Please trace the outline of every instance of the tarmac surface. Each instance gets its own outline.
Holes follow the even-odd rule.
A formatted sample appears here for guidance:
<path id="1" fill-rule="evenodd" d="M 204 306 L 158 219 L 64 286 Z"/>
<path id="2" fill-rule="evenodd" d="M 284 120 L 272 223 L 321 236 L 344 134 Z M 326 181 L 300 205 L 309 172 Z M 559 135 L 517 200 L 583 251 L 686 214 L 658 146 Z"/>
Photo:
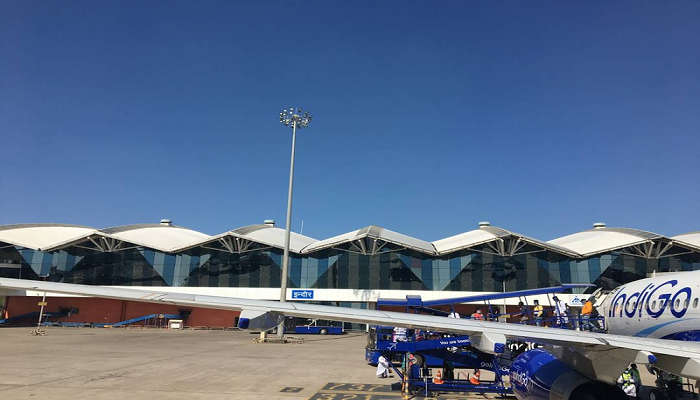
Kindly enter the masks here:
<path id="1" fill-rule="evenodd" d="M 258 336 L 243 331 L 176 330 L 137 328 L 46 328 L 46 336 L 31 336 L 31 328 L 0 328 L 0 400 L 22 399 L 81 400 L 125 399 L 134 400 L 175 399 L 206 400 L 235 399 L 391 400 L 402 399 L 399 391 L 391 391 L 390 384 L 398 380 L 375 378 L 375 369 L 364 361 L 365 333 L 351 333 L 341 336 L 305 335 L 303 344 L 259 344 L 252 341 Z M 441 395 L 439 399 L 483 399 L 497 396 L 468 395 Z"/>

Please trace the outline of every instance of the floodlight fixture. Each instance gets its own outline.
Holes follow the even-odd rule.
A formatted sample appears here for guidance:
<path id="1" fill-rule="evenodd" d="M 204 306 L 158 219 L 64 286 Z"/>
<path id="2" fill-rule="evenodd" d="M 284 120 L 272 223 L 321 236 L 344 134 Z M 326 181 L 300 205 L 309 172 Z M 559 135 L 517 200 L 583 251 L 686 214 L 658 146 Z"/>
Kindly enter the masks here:
<path id="1" fill-rule="evenodd" d="M 308 127 L 312 119 L 312 115 L 308 112 L 303 111 L 301 107 L 296 108 L 292 107 L 284 108 L 280 113 L 280 123 L 288 127 L 297 128 L 299 129 Z"/>

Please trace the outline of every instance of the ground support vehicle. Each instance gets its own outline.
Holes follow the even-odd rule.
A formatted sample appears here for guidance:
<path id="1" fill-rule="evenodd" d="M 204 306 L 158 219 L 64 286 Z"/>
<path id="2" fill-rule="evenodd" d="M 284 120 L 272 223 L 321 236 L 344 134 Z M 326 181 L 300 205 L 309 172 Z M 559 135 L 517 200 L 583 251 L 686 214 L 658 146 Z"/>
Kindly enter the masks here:
<path id="1" fill-rule="evenodd" d="M 334 335 L 342 335 L 344 332 L 343 324 L 337 322 L 321 320 L 306 320 L 305 323 L 300 324 L 299 321 L 294 321 L 297 323 L 292 327 L 291 331 L 296 334 L 314 334 L 327 335 L 325 334 Z"/>
<path id="2" fill-rule="evenodd" d="M 404 385 L 404 390 L 416 393 L 461 392 L 509 394 L 512 390 L 504 385 L 503 378 L 509 371 L 507 359 L 480 352 L 472 348 L 469 336 L 450 336 L 432 332 L 418 332 L 409 330 L 405 340 L 394 341 L 395 337 L 389 333 L 392 328 L 386 327 L 374 327 L 369 336 L 375 335 L 374 340 L 370 340 L 366 353 L 366 359 L 375 365 L 379 355 L 383 355 L 392 361 L 392 367 Z M 473 375 L 475 370 L 488 370 L 494 372 L 494 381 L 480 381 L 476 384 L 470 381 L 470 374 Z"/>

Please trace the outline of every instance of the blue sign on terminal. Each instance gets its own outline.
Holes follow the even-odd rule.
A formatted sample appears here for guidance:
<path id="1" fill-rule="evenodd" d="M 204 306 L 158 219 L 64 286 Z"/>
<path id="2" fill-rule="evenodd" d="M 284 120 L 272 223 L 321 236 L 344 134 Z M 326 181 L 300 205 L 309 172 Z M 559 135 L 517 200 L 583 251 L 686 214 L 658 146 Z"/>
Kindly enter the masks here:
<path id="1" fill-rule="evenodd" d="M 313 299 L 314 297 L 314 291 L 312 290 L 292 290 L 292 298 L 295 299 Z"/>

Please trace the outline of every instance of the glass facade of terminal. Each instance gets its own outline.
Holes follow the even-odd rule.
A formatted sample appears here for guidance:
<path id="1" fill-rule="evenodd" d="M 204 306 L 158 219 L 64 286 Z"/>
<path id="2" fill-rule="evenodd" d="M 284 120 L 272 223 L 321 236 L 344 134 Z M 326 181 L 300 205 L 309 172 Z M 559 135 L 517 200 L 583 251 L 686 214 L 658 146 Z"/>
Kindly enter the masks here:
<path id="1" fill-rule="evenodd" d="M 464 250 L 440 257 L 433 256 L 406 249 L 397 249 L 374 255 L 366 255 L 335 249 L 328 249 L 306 255 L 292 254 L 289 271 L 289 287 L 341 289 L 391 289 L 414 290 L 487 291 L 518 290 L 557 285 L 561 283 L 592 283 L 611 288 L 623 283 L 643 278 L 653 271 L 662 272 L 700 269 L 700 253 L 689 252 L 685 254 L 657 259 L 633 256 L 622 251 L 609 252 L 584 259 L 574 259 L 546 250 L 506 257 L 470 250 Z M 282 251 L 275 248 L 263 248 L 241 253 L 232 253 L 213 249 L 203 246 L 172 254 L 141 247 L 112 252 L 99 252 L 76 246 L 50 253 L 0 243 L 0 277 L 35 279 L 45 278 L 51 281 L 83 284 L 137 286 L 258 287 L 280 287 Z"/>

